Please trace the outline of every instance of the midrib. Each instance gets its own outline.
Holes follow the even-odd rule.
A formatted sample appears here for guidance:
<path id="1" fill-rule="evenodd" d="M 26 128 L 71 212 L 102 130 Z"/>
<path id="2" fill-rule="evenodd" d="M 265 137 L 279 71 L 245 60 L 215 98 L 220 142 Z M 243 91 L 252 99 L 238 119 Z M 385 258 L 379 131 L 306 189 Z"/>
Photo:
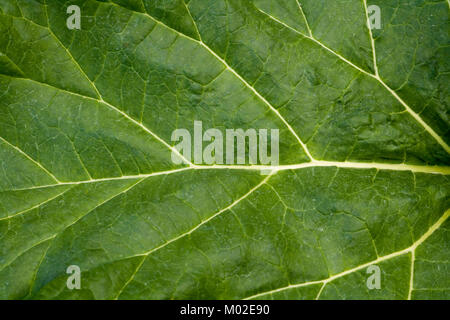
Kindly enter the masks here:
<path id="1" fill-rule="evenodd" d="M 351 169 L 372 169 L 398 171 L 409 171 L 415 173 L 426 173 L 433 174 L 450 175 L 450 166 L 426 166 L 403 164 L 375 163 L 375 162 L 368 163 L 358 162 L 346 162 L 326 161 L 314 160 L 314 161 L 298 164 L 274 166 L 254 165 L 191 165 L 186 167 L 163 171 L 156 172 L 145 174 L 122 176 L 101 178 L 88 180 L 72 181 L 61 182 L 56 184 L 43 185 L 26 188 L 13 189 L 4 191 L 23 191 L 33 189 L 52 187 L 66 185 L 72 185 L 111 181 L 119 180 L 140 179 L 155 176 L 172 174 L 185 171 L 200 170 L 242 170 L 271 172 L 275 174 L 278 172 L 289 170 L 298 170 L 307 168 L 322 167 L 333 167 Z"/>

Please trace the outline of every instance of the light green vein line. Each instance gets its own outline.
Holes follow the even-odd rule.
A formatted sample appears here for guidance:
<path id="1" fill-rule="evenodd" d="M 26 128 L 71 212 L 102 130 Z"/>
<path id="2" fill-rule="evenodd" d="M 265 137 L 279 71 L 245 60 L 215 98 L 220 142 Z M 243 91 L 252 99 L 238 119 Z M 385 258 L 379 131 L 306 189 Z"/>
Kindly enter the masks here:
<path id="1" fill-rule="evenodd" d="M 58 184 L 46 185 L 36 186 L 25 188 L 5 190 L 1 192 L 14 191 L 23 191 L 36 189 L 56 187 L 58 186 L 71 185 L 87 184 L 94 183 L 112 181 L 125 180 L 140 179 L 145 178 L 162 175 L 167 175 L 175 173 L 184 171 L 193 170 L 193 167 L 185 167 L 183 168 L 176 169 L 165 171 L 155 172 L 147 174 L 143 174 L 127 176 L 110 177 L 106 178 L 101 178 L 89 180 L 78 181 L 68 182 L 62 182 Z"/>
<path id="2" fill-rule="evenodd" d="M 54 39 L 61 47 L 63 49 L 67 52 L 66 53 L 75 65 L 77 69 L 79 69 L 80 72 L 86 79 L 90 84 L 95 91 L 97 95 L 100 100 L 104 100 L 103 99 L 100 93 L 95 85 L 90 79 L 84 71 L 79 64 L 74 58 L 70 51 L 64 45 L 60 40 L 54 33 L 51 28 L 51 27 L 48 14 L 48 7 L 47 2 L 48 1 L 44 0 L 44 4 L 48 27 L 46 28 L 50 34 Z M 29 21 L 31 20 L 26 20 Z"/>
<path id="3" fill-rule="evenodd" d="M 60 182 L 50 171 L 45 168 L 42 164 L 35 160 L 22 150 L 18 147 L 10 143 L 6 140 L 4 138 L 0 137 L 0 140 L 4 142 L 6 144 L 11 147 L 32 162 L 41 169 L 54 180 L 54 181 L 59 183 Z"/>
<path id="4" fill-rule="evenodd" d="M 197 33 L 200 40 L 201 42 L 202 40 L 199 30 L 195 21 L 193 18 L 193 17 L 188 6 L 187 4 L 186 6 L 185 0 L 181 0 L 187 11 L 192 21 Z"/>
<path id="5" fill-rule="evenodd" d="M 42 264 L 44 260 L 47 255 L 48 251 L 50 248 L 52 243 L 55 238 L 55 237 L 52 238 L 47 241 L 50 241 L 40 260 L 32 279 L 27 297 L 31 296 L 33 290 L 37 277 L 39 271 Z"/>
<path id="6" fill-rule="evenodd" d="M 21 76 L 25 76 L 25 74 L 21 69 L 9 56 L 4 53 L 0 52 L 0 57 L 3 56 L 7 58 L 9 62 L 10 61 L 13 65 L 13 66 L 17 68 L 17 70 L 23 75 Z"/>
<path id="7" fill-rule="evenodd" d="M 157 135 L 144 125 L 127 114 L 115 106 L 103 99 L 103 98 L 95 85 L 89 78 L 78 63 L 71 54 L 70 52 L 53 32 L 50 27 L 45 27 L 35 23 L 36 22 L 23 18 L 22 19 L 31 23 L 40 28 L 46 29 L 55 40 L 66 52 L 69 57 L 77 67 L 87 79 L 96 91 L 98 98 L 91 97 L 69 91 L 65 89 L 56 87 L 52 85 L 31 79 L 27 79 L 59 90 L 88 99 L 94 100 L 107 106 L 122 115 L 130 121 L 139 126 L 144 130 L 169 149 L 174 153 L 178 155 L 186 164 L 191 164 L 191 162 L 180 154 L 177 149 L 171 146 L 164 140 Z M 6 75 L 2 75 L 12 78 L 14 77 Z"/>
<path id="8" fill-rule="evenodd" d="M 191 41 L 195 42 L 204 48 L 220 62 L 231 72 L 248 88 L 267 106 L 268 106 L 270 110 L 274 112 L 285 125 L 291 133 L 297 140 L 309 158 L 312 160 L 314 159 L 310 153 L 307 147 L 299 137 L 297 134 L 276 108 L 271 105 L 257 90 L 253 87 L 238 73 L 223 59 L 208 46 L 204 42 L 200 40 L 195 39 L 172 28 L 161 21 L 155 18 L 147 13 L 143 13 L 136 11 L 131 10 L 120 5 L 115 3 L 108 3 L 111 5 L 135 12 L 137 14 L 141 14 L 148 17 L 155 22 L 177 34 Z"/>
<path id="9" fill-rule="evenodd" d="M 136 255 L 133 257 L 143 257 L 142 261 L 141 261 L 134 272 L 129 279 L 125 282 L 124 286 L 120 289 L 115 298 L 113 298 L 117 300 L 124 290 L 134 278 L 144 263 L 146 258 L 151 254 L 184 237 L 191 234 L 202 226 L 218 216 L 224 212 L 231 209 L 258 189 L 268 181 L 272 175 L 270 174 L 265 178 L 258 184 L 238 199 L 236 200 L 228 206 L 222 209 L 200 223 L 188 231 L 172 239 L 157 247 L 152 249 L 149 251 L 142 254 Z"/>
<path id="10" fill-rule="evenodd" d="M 366 24 L 368 30 L 368 34 L 370 39 L 372 51 L 373 64 L 375 72 L 375 77 L 378 77 L 379 79 L 379 74 L 377 64 L 377 60 L 376 53 L 375 44 L 371 28 L 369 18 L 368 8 L 367 4 L 367 0 L 363 0 L 363 4 L 365 12 Z"/>
<path id="11" fill-rule="evenodd" d="M 258 8 L 257 9 L 261 12 L 275 21 L 289 29 L 294 32 L 300 35 L 313 41 L 337 57 L 362 73 L 371 77 L 377 80 L 406 110 L 410 114 L 438 143 L 447 153 L 450 153 L 450 148 L 446 142 L 406 103 L 399 95 L 384 82 L 378 74 L 377 67 L 376 68 L 376 73 L 374 74 L 368 72 L 364 70 L 338 53 L 328 47 L 313 37 L 306 35 L 269 14 Z M 373 38 L 371 36 L 373 56 L 376 62 L 375 46 L 373 42 Z"/>
<path id="12" fill-rule="evenodd" d="M 108 198 L 97 205 L 96 206 L 85 213 L 56 233 L 50 237 L 44 240 L 42 240 L 28 248 L 23 251 L 0 269 L 0 271 L 4 270 L 5 268 L 15 261 L 15 260 L 26 252 L 35 247 L 41 243 L 47 240 L 55 238 L 63 232 L 74 225 L 89 214 L 106 203 L 119 196 L 127 192 L 137 185 L 141 182 L 145 180 L 146 179 L 141 179 L 136 182 L 130 186 L 116 194 Z"/>
<path id="13" fill-rule="evenodd" d="M 0 272 L 7 268 L 10 265 L 18 258 L 30 250 L 43 243 L 47 241 L 55 238 L 55 235 L 54 234 L 53 236 L 43 239 L 29 247 L 21 252 L 15 257 L 10 261 L 0 268 Z"/>
<path id="14" fill-rule="evenodd" d="M 279 292 L 290 289 L 302 287 L 321 283 L 325 285 L 322 288 L 327 284 L 332 281 L 336 279 L 352 273 L 359 270 L 363 269 L 371 265 L 377 264 L 395 257 L 414 252 L 418 246 L 419 246 L 431 236 L 447 219 L 450 215 L 450 209 L 448 209 L 420 238 L 409 247 L 405 249 L 380 257 L 375 260 L 369 262 L 358 266 L 340 273 L 334 275 L 326 279 L 295 284 L 252 295 L 243 299 L 245 300 L 257 298 L 264 295 L 271 294 Z"/>
<path id="15" fill-rule="evenodd" d="M 411 258 L 410 277 L 408 295 L 407 299 L 410 300 L 411 300 L 413 288 L 414 288 L 413 281 L 414 283 L 414 273 L 415 255 L 415 250 L 412 250 L 411 253 Z"/>
<path id="16" fill-rule="evenodd" d="M 315 161 L 298 164 L 274 166 L 254 165 L 243 166 L 237 165 L 198 165 L 165 171 L 136 175 L 102 178 L 89 180 L 68 182 L 62 182 L 58 184 L 34 186 L 32 187 L 18 189 L 4 190 L 4 191 L 20 191 L 53 187 L 63 185 L 72 185 L 93 183 L 107 181 L 134 179 L 145 178 L 154 176 L 170 174 L 190 170 L 238 170 L 261 171 L 272 171 L 276 172 L 290 170 L 298 170 L 307 168 L 322 167 L 333 167 L 351 169 L 372 169 L 396 171 L 409 171 L 415 173 L 424 173 L 435 174 L 450 175 L 450 167 L 442 166 L 425 166 L 402 164 L 376 163 L 346 162 L 320 161 L 316 160 Z"/>
<path id="17" fill-rule="evenodd" d="M 73 188 L 74 187 L 69 187 L 71 188 L 68 188 L 61 193 L 58 194 L 36 205 L 24 210 L 13 214 L 3 218 L 0 218 L 0 221 L 4 220 L 11 219 L 18 216 L 30 211 L 36 209 L 49 202 L 58 198 L 63 195 L 67 192 Z M 57 186 L 59 185 L 54 185 Z"/>
<path id="18" fill-rule="evenodd" d="M 307 29 L 309 33 L 309 36 L 312 37 L 312 31 L 309 25 L 308 21 L 301 5 L 298 0 L 296 0 L 298 7 L 303 18 L 305 22 Z"/>

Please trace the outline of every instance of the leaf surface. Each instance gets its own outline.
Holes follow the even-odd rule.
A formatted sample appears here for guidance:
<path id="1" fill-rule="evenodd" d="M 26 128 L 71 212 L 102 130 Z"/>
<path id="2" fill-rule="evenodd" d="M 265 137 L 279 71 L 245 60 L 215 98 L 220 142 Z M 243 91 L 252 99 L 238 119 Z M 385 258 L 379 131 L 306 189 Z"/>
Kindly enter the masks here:
<path id="1" fill-rule="evenodd" d="M 225 0 L 160 0 L 70 1 L 81 8 L 81 30 L 69 30 L 66 25 L 68 3 L 54 0 L 0 0 L 0 299 L 449 299 L 450 233 L 449 207 L 450 179 L 448 1 L 427 1 Z M 222 165 L 174 164 L 170 158 L 175 146 L 170 136 L 176 128 L 192 128 L 194 121 L 202 121 L 204 128 L 280 129 L 280 165 Z M 66 268 L 77 264 L 81 270 L 81 290 L 68 290 Z M 369 30 L 367 22 L 369 5 L 379 5 L 382 15 L 382 29 Z M 374 264 L 381 269 L 381 288 L 369 290 L 367 269 Z"/>

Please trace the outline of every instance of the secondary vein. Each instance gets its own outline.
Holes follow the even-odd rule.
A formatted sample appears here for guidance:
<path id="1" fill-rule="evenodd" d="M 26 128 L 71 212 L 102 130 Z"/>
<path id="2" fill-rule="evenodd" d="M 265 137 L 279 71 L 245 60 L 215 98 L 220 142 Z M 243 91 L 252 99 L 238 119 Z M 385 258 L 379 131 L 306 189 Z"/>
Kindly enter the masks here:
<path id="1" fill-rule="evenodd" d="M 253 299 L 260 297 L 264 295 L 271 294 L 290 289 L 312 285 L 317 284 L 323 284 L 319 293 L 317 297 L 318 298 L 323 289 L 329 282 L 370 266 L 405 254 L 409 254 L 413 255 L 417 247 L 421 245 L 425 241 L 445 222 L 450 215 L 450 208 L 444 212 L 444 213 L 420 238 L 409 247 L 405 249 L 380 257 L 375 260 L 368 262 L 350 269 L 334 275 L 328 278 L 320 280 L 294 284 L 279 288 L 264 292 L 259 293 L 245 298 L 243 300 Z M 408 297 L 410 298 L 410 292 Z"/>

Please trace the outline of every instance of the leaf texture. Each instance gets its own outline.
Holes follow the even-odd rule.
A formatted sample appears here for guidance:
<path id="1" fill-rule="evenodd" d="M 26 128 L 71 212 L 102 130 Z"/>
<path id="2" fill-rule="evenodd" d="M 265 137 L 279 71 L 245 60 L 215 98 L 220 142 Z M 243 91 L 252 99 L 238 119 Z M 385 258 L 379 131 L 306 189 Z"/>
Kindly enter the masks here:
<path id="1" fill-rule="evenodd" d="M 365 0 L 253 0 L 120 0 L 112 1 L 0 0 L 0 299 L 450 299 L 450 226 L 449 43 L 449 1 Z M 170 137 L 176 128 L 192 128 L 194 121 L 202 121 L 204 128 L 280 129 L 280 165 L 175 165 L 170 159 L 175 146 Z M 81 7 L 81 30 L 69 30 L 66 25 L 68 4 Z M 81 290 L 68 290 L 66 268 L 77 264 L 81 270 Z M 382 13 L 382 29 L 368 29 L 368 6 L 379 5 Z M 381 288 L 369 290 L 367 267 L 377 265 L 381 271 Z"/>

